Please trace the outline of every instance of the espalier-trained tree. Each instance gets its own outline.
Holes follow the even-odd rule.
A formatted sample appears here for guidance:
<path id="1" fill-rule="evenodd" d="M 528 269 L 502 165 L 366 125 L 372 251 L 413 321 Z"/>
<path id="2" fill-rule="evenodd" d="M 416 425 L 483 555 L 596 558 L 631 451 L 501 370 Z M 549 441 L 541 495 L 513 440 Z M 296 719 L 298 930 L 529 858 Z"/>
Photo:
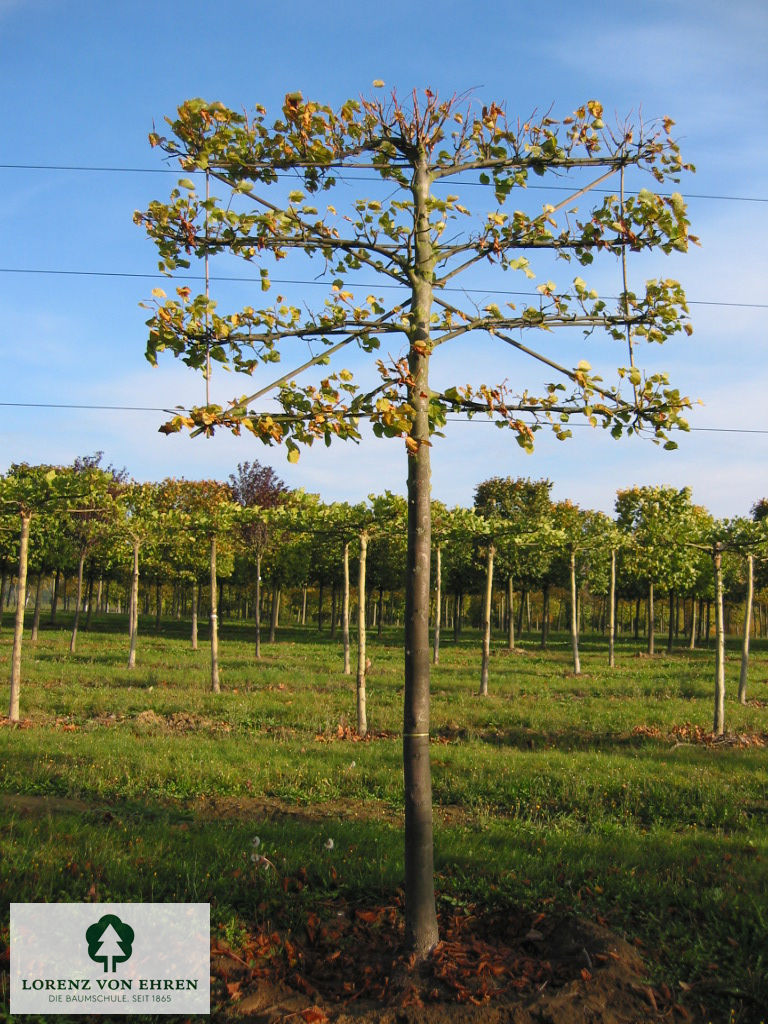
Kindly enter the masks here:
<path id="1" fill-rule="evenodd" d="M 588 265 L 601 253 L 621 260 L 626 250 L 686 250 L 690 238 L 682 196 L 662 197 L 643 187 L 636 196 L 624 195 L 624 172 L 648 170 L 658 183 L 684 169 L 668 118 L 656 125 L 637 123 L 606 127 L 599 102 L 591 101 L 561 122 L 545 115 L 514 124 L 495 102 L 483 107 L 468 96 L 442 101 L 430 89 L 403 102 L 398 98 L 349 100 L 336 110 L 289 93 L 279 118 L 271 125 L 262 106 L 249 115 L 198 99 L 183 103 L 166 136 L 153 132 L 149 139 L 188 173 L 205 172 L 200 194 L 192 178 L 182 178 L 167 202 L 154 202 L 135 218 L 157 244 L 161 269 L 170 272 L 223 252 L 257 264 L 264 292 L 270 289 L 268 259 L 285 260 L 284 276 L 326 276 L 329 295 L 312 310 L 279 296 L 274 303 L 220 313 L 208 290 L 196 296 L 183 286 L 172 299 L 157 289 L 149 328 L 148 359 L 167 349 L 209 378 L 213 362 L 248 374 L 288 353 L 287 372 L 223 406 L 211 402 L 172 419 L 163 429 L 210 433 L 218 426 L 251 433 L 267 444 L 284 443 L 293 462 L 301 444 L 361 437 L 361 420 L 368 419 L 376 436 L 403 436 L 408 456 L 408 521 L 404 717 L 406 932 L 414 952 L 423 956 L 438 940 L 434 902 L 429 724 L 430 451 L 449 413 L 487 414 L 530 450 L 535 430 L 549 423 L 559 438 L 568 437 L 567 420 L 577 413 L 619 435 L 646 429 L 662 440 L 688 404 L 662 374 L 644 375 L 633 359 L 636 342 L 662 342 L 683 327 L 685 298 L 677 282 L 657 278 L 636 295 L 624 282 L 613 310 L 578 276 L 564 289 L 547 279 L 531 303 L 460 307 L 454 286 L 461 275 L 483 274 L 514 269 L 532 278 L 528 257 L 535 253 Z M 436 390 L 429 382 L 430 361 L 450 343 L 474 331 L 546 367 L 554 380 L 532 390 L 511 386 L 506 366 L 499 381 L 456 380 Z M 549 333 L 559 328 L 608 331 L 620 344 L 618 383 L 605 383 L 585 361 L 558 361 Z M 573 181 L 573 194 L 534 213 L 503 209 L 511 195 L 551 172 Z M 325 364 L 343 349 L 373 353 L 385 343 L 376 381 L 342 366 L 309 383 L 296 383 L 297 374 Z M 582 215 L 573 208 L 580 196 L 611 179 L 617 189 Z M 452 181 L 486 185 L 487 190 L 470 189 L 475 213 L 450 188 Z M 349 198 L 350 185 L 361 172 L 372 197 Z M 316 205 L 308 195 L 331 192 L 343 210 Z M 371 278 L 396 290 L 388 303 L 371 291 Z M 520 338 L 524 332 L 538 332 L 542 343 L 534 347 Z M 301 366 L 298 345 L 316 344 Z M 258 403 L 267 393 L 278 401 L 268 410 Z M 311 272 L 301 268 L 301 255 L 313 260 Z M 287 191 L 285 176 L 301 187 Z"/>

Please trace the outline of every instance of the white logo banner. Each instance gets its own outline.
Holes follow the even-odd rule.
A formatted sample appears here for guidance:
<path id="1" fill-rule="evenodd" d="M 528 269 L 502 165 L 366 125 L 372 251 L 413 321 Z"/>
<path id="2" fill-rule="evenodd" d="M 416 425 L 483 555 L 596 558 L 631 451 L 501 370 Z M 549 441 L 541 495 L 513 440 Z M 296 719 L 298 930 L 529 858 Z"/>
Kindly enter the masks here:
<path id="1" fill-rule="evenodd" d="M 75 904 L 12 903 L 10 921 L 10 1014 L 35 1013 L 56 1014 L 206 1014 L 210 1012 L 210 904 L 147 904 L 143 903 Z"/>

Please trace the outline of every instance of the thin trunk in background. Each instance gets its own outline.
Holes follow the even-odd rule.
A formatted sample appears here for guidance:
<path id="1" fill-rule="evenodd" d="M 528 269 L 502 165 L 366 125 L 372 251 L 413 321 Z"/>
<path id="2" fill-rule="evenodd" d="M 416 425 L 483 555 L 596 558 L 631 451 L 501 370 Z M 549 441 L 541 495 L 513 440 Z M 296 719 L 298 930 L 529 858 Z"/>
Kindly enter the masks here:
<path id="1" fill-rule="evenodd" d="M 21 676 L 21 657 L 23 636 L 28 557 L 28 547 L 31 513 L 22 511 L 19 545 L 19 559 L 16 609 L 11 664 L 9 720 L 16 723 L 19 719 L 19 711 Z"/>
<path id="2" fill-rule="evenodd" d="M 482 696 L 488 696 L 488 683 L 490 652 L 493 573 L 495 550 L 494 544 L 489 544 L 488 548 L 486 566 L 486 576 L 483 606 L 483 616 L 482 627 L 483 631 L 480 694 Z"/>
<path id="3" fill-rule="evenodd" d="M 59 589 L 61 573 L 57 568 L 55 576 L 53 593 L 51 605 L 50 618 L 50 623 L 55 624 L 59 595 Z"/>
<path id="4" fill-rule="evenodd" d="M 655 648 L 654 644 L 655 636 L 655 629 L 654 584 L 650 581 L 648 596 L 648 636 L 647 653 L 651 656 L 655 654 Z"/>
<path id="5" fill-rule="evenodd" d="M 746 704 L 746 696 L 751 628 L 752 620 L 754 584 L 754 555 L 750 552 L 747 556 L 747 589 L 745 598 L 744 629 L 738 693 L 738 699 L 741 704 Z"/>
<path id="6" fill-rule="evenodd" d="M 356 695 L 357 693 L 357 731 L 359 735 L 365 736 L 367 732 L 366 683 L 366 602 L 366 567 L 368 535 L 363 531 L 360 535 L 360 547 L 358 581 L 358 650 Z"/>
<path id="7" fill-rule="evenodd" d="M 575 674 L 579 675 L 581 671 L 580 665 L 579 644 L 578 607 L 578 592 L 576 574 L 576 560 L 575 551 L 571 550 L 569 563 L 570 571 L 570 591 L 571 595 L 570 608 L 570 628 L 573 659 L 573 669 Z"/>
<path id="8" fill-rule="evenodd" d="M 255 602 L 255 620 L 254 624 L 255 656 L 257 660 L 261 658 L 261 562 L 262 558 L 260 550 L 256 557 L 256 579 Z"/>
<path id="9" fill-rule="evenodd" d="M 609 667 L 614 669 L 615 665 L 616 610 L 616 550 L 611 548 L 610 577 L 609 602 L 608 607 L 609 623 L 608 627 L 609 631 Z"/>
<path id="10" fill-rule="evenodd" d="M 211 601 L 210 617 L 211 667 L 211 688 L 214 693 L 220 693 L 219 660 L 218 641 L 217 578 L 216 555 L 216 537 L 212 535 L 210 551 L 210 579 Z"/>
<path id="11" fill-rule="evenodd" d="M 192 613 L 191 636 L 191 649 L 195 652 L 198 648 L 198 623 L 199 601 L 199 587 L 197 579 L 194 579 L 192 585 Z"/>
<path id="12" fill-rule="evenodd" d="M 38 639 L 41 608 L 41 594 L 43 578 L 42 570 L 37 576 L 35 591 L 33 621 L 31 637 L 31 643 L 36 643 Z"/>
<path id="13" fill-rule="evenodd" d="M 272 595 L 269 640 L 270 643 L 275 643 L 279 617 L 279 610 L 281 591 L 280 586 L 274 581 L 272 588 Z"/>
<path id="14" fill-rule="evenodd" d="M 81 605 L 82 599 L 83 579 L 83 575 L 85 556 L 85 552 L 82 552 L 79 559 L 75 610 L 73 626 L 69 649 L 71 654 L 75 652 Z"/>
<path id="15" fill-rule="evenodd" d="M 138 625 L 139 587 L 139 549 L 140 545 L 138 539 L 134 538 L 132 548 L 133 559 L 129 607 L 129 655 L 127 668 L 131 669 L 135 668 Z"/>
<path id="16" fill-rule="evenodd" d="M 350 586 L 349 563 L 349 542 L 345 542 L 343 550 L 343 583 L 342 606 L 342 632 L 344 659 L 344 666 L 343 671 L 345 675 L 351 675 L 350 652 L 350 633 L 349 629 L 350 607 Z"/>
<path id="17" fill-rule="evenodd" d="M 697 632 L 699 627 L 697 616 L 697 610 L 699 602 L 693 596 L 691 604 L 691 616 L 689 642 L 689 650 L 694 650 L 695 648 Z"/>
<path id="18" fill-rule="evenodd" d="M 510 575 L 507 582 L 507 601 L 508 605 L 507 616 L 507 627 L 508 631 L 507 646 L 508 650 L 515 650 L 515 644 L 514 604 L 514 580 L 512 575 Z"/>
<path id="19" fill-rule="evenodd" d="M 436 581 L 435 604 L 435 618 L 433 648 L 433 663 L 438 665 L 439 661 L 442 602 L 441 557 L 441 546 L 437 544 L 436 553 Z"/>
<path id="20" fill-rule="evenodd" d="M 713 559 L 715 583 L 715 618 L 716 640 L 715 675 L 715 702 L 713 732 L 717 735 L 723 735 L 725 728 L 724 714 L 725 692 L 725 644 L 723 602 L 722 555 L 720 544 L 715 544 L 713 551 Z"/>

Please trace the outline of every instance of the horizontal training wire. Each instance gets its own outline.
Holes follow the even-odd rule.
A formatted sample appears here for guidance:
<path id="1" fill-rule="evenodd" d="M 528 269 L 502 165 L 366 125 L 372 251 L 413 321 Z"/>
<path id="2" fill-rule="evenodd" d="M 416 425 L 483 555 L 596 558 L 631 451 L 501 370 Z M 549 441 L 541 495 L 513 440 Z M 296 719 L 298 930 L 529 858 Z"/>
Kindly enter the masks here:
<path id="1" fill-rule="evenodd" d="M 14 268 L 0 267 L 0 273 L 63 276 L 163 280 L 168 281 L 205 280 L 204 275 L 186 274 L 169 276 L 158 273 L 76 270 L 33 268 Z M 439 291 L 473 294 L 498 295 L 510 295 L 522 297 L 539 298 L 541 293 L 489 288 L 479 288 L 445 287 Z M 734 308 L 768 309 L 768 303 L 745 303 L 720 300 L 698 300 L 686 298 L 688 305 L 716 306 Z M 233 275 L 210 275 L 210 281 L 261 284 L 261 280 L 250 277 Z M 327 286 L 328 282 L 320 280 L 270 278 L 271 284 Z M 368 290 L 401 288 L 405 286 L 383 282 L 374 284 L 362 282 L 349 282 L 348 287 L 355 287 Z M 618 296 L 604 295 L 604 299 L 617 300 Z"/>

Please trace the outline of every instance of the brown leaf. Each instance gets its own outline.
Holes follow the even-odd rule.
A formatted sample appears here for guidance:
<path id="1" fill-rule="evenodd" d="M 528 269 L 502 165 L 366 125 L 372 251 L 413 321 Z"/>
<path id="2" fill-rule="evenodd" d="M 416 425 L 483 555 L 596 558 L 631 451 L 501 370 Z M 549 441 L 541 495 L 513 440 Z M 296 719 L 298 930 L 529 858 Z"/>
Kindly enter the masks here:
<path id="1" fill-rule="evenodd" d="M 319 1006 L 313 1005 L 314 1006 L 302 1010 L 300 1015 L 307 1024 L 324 1024 L 324 1022 L 328 1021 L 328 1017 L 324 1011 Z"/>

